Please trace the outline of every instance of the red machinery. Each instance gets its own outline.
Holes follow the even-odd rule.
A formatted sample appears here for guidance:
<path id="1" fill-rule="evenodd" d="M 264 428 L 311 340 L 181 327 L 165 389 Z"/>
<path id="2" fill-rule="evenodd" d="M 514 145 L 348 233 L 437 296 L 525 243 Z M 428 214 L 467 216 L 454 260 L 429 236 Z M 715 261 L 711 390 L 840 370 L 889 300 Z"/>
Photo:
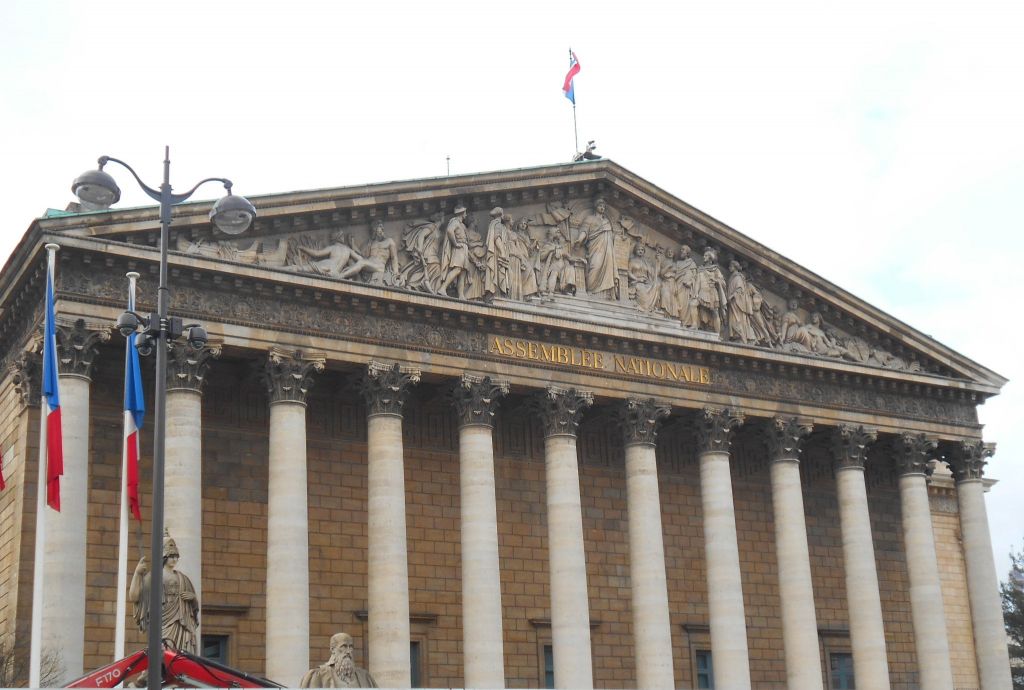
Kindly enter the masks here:
<path id="1" fill-rule="evenodd" d="M 187 653 L 165 648 L 163 652 L 163 686 L 194 688 L 277 688 L 284 687 L 270 680 L 250 675 L 212 661 Z M 112 688 L 122 683 L 129 683 L 148 670 L 147 650 L 140 650 L 120 660 L 100 668 L 70 683 L 68 688 Z"/>

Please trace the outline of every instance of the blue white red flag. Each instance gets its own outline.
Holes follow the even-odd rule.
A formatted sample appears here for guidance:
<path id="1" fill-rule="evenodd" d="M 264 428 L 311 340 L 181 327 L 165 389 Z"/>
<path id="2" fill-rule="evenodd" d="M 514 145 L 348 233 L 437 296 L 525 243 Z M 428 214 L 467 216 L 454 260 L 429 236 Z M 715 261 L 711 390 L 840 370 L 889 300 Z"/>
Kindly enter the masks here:
<path id="1" fill-rule="evenodd" d="M 138 350 L 136 346 L 136 334 L 133 333 L 127 337 L 125 365 L 124 420 L 124 477 L 122 486 L 126 496 L 128 508 L 135 519 L 141 522 L 141 515 L 139 499 L 139 433 L 143 425 L 145 407 Z M 135 289 L 133 277 L 128 300 L 128 310 L 135 312 Z"/>
<path id="2" fill-rule="evenodd" d="M 570 58 L 569 65 L 569 70 L 565 78 L 562 90 L 566 98 L 570 100 L 575 106 L 574 87 L 573 79 L 580 72 L 580 65 L 574 53 L 570 48 L 569 54 Z"/>
<path id="3" fill-rule="evenodd" d="M 46 430 L 45 442 L 46 482 L 47 504 L 56 511 L 60 512 L 60 479 L 64 471 L 63 464 L 62 431 L 57 360 L 54 302 L 54 283 L 55 255 L 51 251 L 48 256 L 47 282 L 46 289 L 44 324 L 43 363 L 43 393 L 41 402 L 45 418 Z"/>
<path id="4" fill-rule="evenodd" d="M 0 491 L 6 488 L 3 472 L 3 460 L 2 451 L 0 451 Z"/>

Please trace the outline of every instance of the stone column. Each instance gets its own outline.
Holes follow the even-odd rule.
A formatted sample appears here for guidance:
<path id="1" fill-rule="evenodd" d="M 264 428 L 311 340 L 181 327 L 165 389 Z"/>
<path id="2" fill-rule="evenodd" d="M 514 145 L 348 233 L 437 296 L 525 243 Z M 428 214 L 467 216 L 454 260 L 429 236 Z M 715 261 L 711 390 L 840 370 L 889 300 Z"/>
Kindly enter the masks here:
<path id="1" fill-rule="evenodd" d="M 880 690 L 887 690 L 890 686 L 880 596 L 864 475 L 867 445 L 876 439 L 876 431 L 863 428 L 840 424 L 832 437 L 838 498 L 851 638 L 855 675 L 858 686 Z"/>
<path id="2" fill-rule="evenodd" d="M 267 527 L 266 624 L 266 676 L 288 685 L 296 685 L 310 667 L 309 646 L 309 587 L 307 467 L 306 456 L 306 395 L 313 382 L 313 373 L 324 370 L 325 358 L 320 355 L 271 348 L 263 375 L 270 399 Z"/>
<path id="3" fill-rule="evenodd" d="M 751 688 L 746 628 L 729 458 L 732 431 L 743 423 L 743 415 L 737 411 L 705 408 L 697 414 L 697 434 L 703 516 L 711 642 L 716 686 L 738 690 Z"/>
<path id="4" fill-rule="evenodd" d="M 671 690 L 674 686 L 673 656 L 659 489 L 656 462 L 656 434 L 659 421 L 670 414 L 670 407 L 653 400 L 628 399 L 619 406 L 618 413 L 624 434 L 630 557 L 630 569 L 637 687 L 652 690 Z"/>
<path id="5" fill-rule="evenodd" d="M 920 434 L 903 433 L 897 437 L 895 445 L 895 459 L 900 475 L 901 514 L 910 592 L 911 609 L 921 690 L 953 690 L 954 686 L 949 656 L 949 647 L 927 486 L 928 464 L 938 443 Z"/>
<path id="6" fill-rule="evenodd" d="M 803 440 L 811 431 L 811 425 L 794 418 L 775 417 L 769 424 L 767 436 L 769 451 L 773 512 L 774 519 L 787 684 L 788 690 L 823 690 L 823 677 L 820 659 L 815 606 L 799 465 L 799 456 Z"/>
<path id="7" fill-rule="evenodd" d="M 957 484 L 962 539 L 967 575 L 967 582 L 981 690 L 1011 690 L 1012 685 L 1007 644 L 986 508 L 984 497 L 983 468 L 995 451 L 995 445 L 978 441 L 964 441 L 954 445 L 947 456 Z"/>
<path id="8" fill-rule="evenodd" d="M 500 398 L 508 393 L 508 383 L 465 374 L 453 389 L 453 397 L 460 424 L 459 435 L 461 509 L 462 583 L 464 682 L 466 688 L 505 688 L 501 597 L 493 443 L 493 420 Z"/>
<path id="9" fill-rule="evenodd" d="M 411 686 L 409 596 L 402 426 L 403 408 L 412 386 L 420 381 L 419 370 L 370 361 L 362 383 L 362 391 L 368 406 L 368 639 L 370 671 L 380 687 L 407 688 Z"/>
<path id="10" fill-rule="evenodd" d="M 198 350 L 185 343 L 173 343 L 170 349 L 167 366 L 166 433 L 165 450 L 165 527 L 174 537 L 180 553 L 179 570 L 190 575 L 201 605 L 202 598 L 202 386 L 211 359 L 220 356 L 220 346 L 212 343 Z M 197 644 L 201 634 L 197 630 Z"/>
<path id="11" fill-rule="evenodd" d="M 64 473 L 60 480 L 60 513 L 47 507 L 42 511 L 45 533 L 44 582 L 35 585 L 44 587 L 42 614 L 42 654 L 57 656 L 60 669 L 57 679 L 65 683 L 84 674 L 84 661 L 89 468 L 89 433 L 91 372 L 99 343 L 110 339 L 108 328 L 97 328 L 80 319 L 72 325 L 56 325 Z"/>
<path id="12" fill-rule="evenodd" d="M 546 489 L 552 633 L 555 687 L 587 690 L 593 687 L 588 589 L 576 440 L 579 421 L 583 410 L 592 404 L 592 395 L 588 392 L 550 387 L 533 399 L 544 428 L 545 438 Z"/>

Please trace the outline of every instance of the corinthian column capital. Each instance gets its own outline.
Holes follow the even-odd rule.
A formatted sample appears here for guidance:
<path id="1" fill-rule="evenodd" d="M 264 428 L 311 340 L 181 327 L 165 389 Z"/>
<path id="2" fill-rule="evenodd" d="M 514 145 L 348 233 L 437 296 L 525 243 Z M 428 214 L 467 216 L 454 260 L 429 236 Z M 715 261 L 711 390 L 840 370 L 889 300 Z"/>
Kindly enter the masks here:
<path id="1" fill-rule="evenodd" d="M 360 389 L 366 401 L 369 416 L 382 414 L 402 416 L 404 406 L 413 385 L 419 383 L 421 375 L 420 370 L 410 367 L 403 367 L 398 364 L 386 364 L 374 361 L 370 361 L 360 384 Z"/>
<path id="2" fill-rule="evenodd" d="M 185 342 L 178 342 L 170 344 L 167 365 L 167 390 L 182 389 L 200 392 L 210 365 L 210 360 L 218 358 L 222 352 L 220 343 L 209 343 L 204 347 L 198 349 Z"/>
<path id="3" fill-rule="evenodd" d="M 306 396 L 313 383 L 313 373 L 323 371 L 325 367 L 325 357 L 317 353 L 304 353 L 298 350 L 290 351 L 274 347 L 269 351 L 263 374 L 263 378 L 269 394 L 271 404 L 282 402 L 293 402 L 305 404 Z"/>
<path id="4" fill-rule="evenodd" d="M 989 443 L 979 440 L 964 440 L 953 444 L 947 455 L 947 459 L 956 481 L 963 481 L 973 479 L 982 479 L 984 472 L 984 467 L 987 463 L 989 458 L 993 456 L 996 449 L 995 443 Z"/>
<path id="5" fill-rule="evenodd" d="M 451 395 L 461 426 L 478 425 L 491 427 L 501 398 L 508 394 L 509 386 L 506 381 L 496 381 L 487 376 L 482 377 L 471 374 L 464 373 L 460 379 L 452 386 Z"/>
<path id="6" fill-rule="evenodd" d="M 798 460 L 803 442 L 813 429 L 812 424 L 801 420 L 795 417 L 783 417 L 779 416 L 770 420 L 767 426 L 767 438 L 770 460 Z"/>
<path id="7" fill-rule="evenodd" d="M 698 453 L 715 452 L 728 452 L 731 444 L 732 432 L 744 423 L 744 414 L 738 410 L 706 407 L 698 412 L 696 422 Z"/>
<path id="8" fill-rule="evenodd" d="M 658 402 L 653 398 L 646 399 L 630 398 L 615 406 L 617 417 L 624 434 L 625 445 L 640 444 L 654 445 L 656 441 L 657 431 L 661 421 L 669 415 L 671 411 L 670 405 Z"/>
<path id="9" fill-rule="evenodd" d="M 579 391 L 575 389 L 565 389 L 549 386 L 545 391 L 537 393 L 532 400 L 533 411 L 538 414 L 543 426 L 547 437 L 562 435 L 576 436 L 582 411 L 593 404 L 593 394 L 587 391 Z"/>
<path id="10" fill-rule="evenodd" d="M 40 352 L 35 349 L 22 351 L 11 363 L 9 369 L 16 391 L 20 397 L 23 405 L 30 407 L 39 405 L 42 373 L 42 357 Z"/>
<path id="11" fill-rule="evenodd" d="M 860 426 L 841 424 L 834 429 L 832 439 L 832 449 L 836 467 L 838 469 L 849 467 L 858 467 L 863 469 L 866 461 L 867 446 L 876 440 L 878 431 Z"/>
<path id="12" fill-rule="evenodd" d="M 900 475 L 915 474 L 930 474 L 929 463 L 937 446 L 937 441 L 927 437 L 924 433 L 916 434 L 905 432 L 898 435 L 894 443 L 895 459 Z"/>
<path id="13" fill-rule="evenodd" d="M 83 319 L 77 319 L 72 325 L 56 323 L 55 328 L 57 347 L 57 353 L 59 374 L 76 376 L 91 380 L 91 370 L 100 343 L 110 341 L 110 330 L 108 326 L 99 327 L 89 324 Z"/>

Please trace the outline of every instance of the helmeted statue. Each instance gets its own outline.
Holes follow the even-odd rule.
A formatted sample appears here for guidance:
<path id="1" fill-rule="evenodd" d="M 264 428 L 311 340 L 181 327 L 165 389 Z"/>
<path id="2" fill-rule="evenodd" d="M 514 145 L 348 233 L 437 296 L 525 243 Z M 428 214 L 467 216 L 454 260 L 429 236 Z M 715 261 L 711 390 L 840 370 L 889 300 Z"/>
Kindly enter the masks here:
<path id="1" fill-rule="evenodd" d="M 164 530 L 162 579 L 163 583 L 161 619 L 162 639 L 169 641 L 176 649 L 194 654 L 198 653 L 197 632 L 199 621 L 199 603 L 193 584 L 187 576 L 175 569 L 180 555 L 175 542 Z M 140 559 L 130 584 L 129 597 L 134 603 L 133 617 L 140 630 L 148 633 L 151 616 L 149 608 L 151 573 L 146 556 Z"/>
<path id="2" fill-rule="evenodd" d="M 346 687 L 363 688 L 373 688 L 378 687 L 375 681 L 367 670 L 356 666 L 354 662 L 354 645 L 352 637 L 345 633 L 337 633 L 331 637 L 330 646 L 331 655 L 328 661 L 317 668 L 311 669 L 304 674 L 299 684 L 299 688 L 342 688 Z"/>

